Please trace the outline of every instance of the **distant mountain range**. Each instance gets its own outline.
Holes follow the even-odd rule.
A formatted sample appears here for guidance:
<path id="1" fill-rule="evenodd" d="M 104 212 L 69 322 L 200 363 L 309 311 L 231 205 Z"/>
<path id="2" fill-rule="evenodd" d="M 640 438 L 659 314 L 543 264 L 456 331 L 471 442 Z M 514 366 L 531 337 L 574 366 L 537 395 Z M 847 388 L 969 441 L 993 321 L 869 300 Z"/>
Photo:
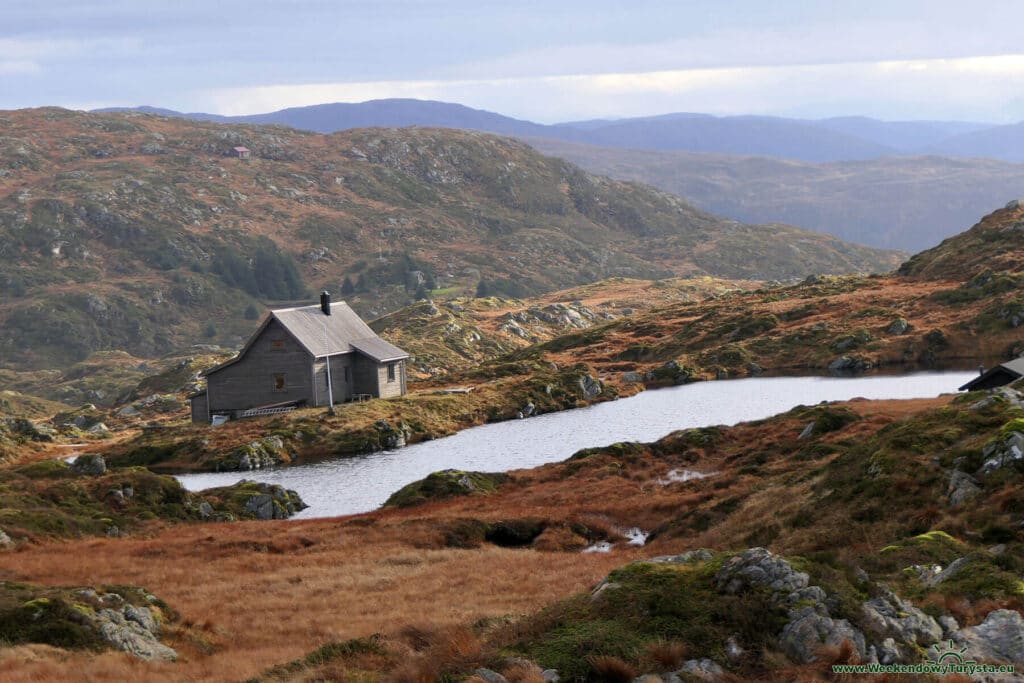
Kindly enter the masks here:
<path id="1" fill-rule="evenodd" d="M 874 159 L 879 157 L 931 154 L 990 158 L 1014 162 L 1024 161 L 1024 124 L 998 125 L 954 121 L 909 121 L 891 122 L 862 117 L 844 117 L 816 120 L 760 116 L 717 117 L 704 114 L 678 113 L 649 117 L 569 122 L 552 125 L 539 124 L 451 103 L 406 99 L 385 99 L 356 103 L 336 103 L 293 108 L 263 114 L 231 117 L 200 113 L 184 113 L 150 107 L 137 107 L 138 111 L 217 122 L 277 124 L 324 133 L 356 128 L 422 126 L 470 129 L 513 136 L 549 138 L 601 146 L 664 151 L 683 151 L 765 156 L 813 162 Z"/>
<path id="2" fill-rule="evenodd" d="M 677 195 L 707 211 L 746 222 L 760 223 L 778 221 L 832 234 L 840 238 L 877 247 L 917 251 L 934 246 L 992 208 L 1024 194 L 1024 165 L 991 159 L 946 157 L 935 155 L 814 163 L 754 156 L 613 148 L 534 137 L 523 139 L 543 153 L 565 159 L 592 172 L 622 180 L 641 182 Z"/>

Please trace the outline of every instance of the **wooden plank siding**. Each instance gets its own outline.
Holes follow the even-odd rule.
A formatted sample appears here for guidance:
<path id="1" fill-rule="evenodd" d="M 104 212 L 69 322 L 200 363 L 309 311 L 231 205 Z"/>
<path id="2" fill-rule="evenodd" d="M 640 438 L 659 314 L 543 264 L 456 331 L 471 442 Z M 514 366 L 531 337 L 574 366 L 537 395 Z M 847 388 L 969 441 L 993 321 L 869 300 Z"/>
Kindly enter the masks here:
<path id="1" fill-rule="evenodd" d="M 350 400 L 355 393 L 369 393 L 367 392 L 355 392 L 352 380 L 353 353 L 330 356 L 331 379 L 333 399 L 336 404 Z M 326 360 L 322 358 L 316 360 L 314 372 L 314 399 L 309 404 L 317 406 L 326 406 L 328 402 Z"/>
<path id="2" fill-rule="evenodd" d="M 244 409 L 290 401 L 311 401 L 313 397 L 313 357 L 274 319 L 267 326 L 242 357 L 235 362 L 207 376 L 207 390 L 210 401 L 210 413 Z"/>
<path id="3" fill-rule="evenodd" d="M 196 396 L 190 397 L 191 417 L 193 423 L 210 423 L 210 417 L 207 402 L 207 396 L 205 392 Z"/>
<path id="4" fill-rule="evenodd" d="M 360 354 L 356 354 L 354 360 L 353 371 L 354 387 L 355 393 L 368 394 L 374 397 L 380 397 L 380 389 L 378 367 L 376 362 Z"/>

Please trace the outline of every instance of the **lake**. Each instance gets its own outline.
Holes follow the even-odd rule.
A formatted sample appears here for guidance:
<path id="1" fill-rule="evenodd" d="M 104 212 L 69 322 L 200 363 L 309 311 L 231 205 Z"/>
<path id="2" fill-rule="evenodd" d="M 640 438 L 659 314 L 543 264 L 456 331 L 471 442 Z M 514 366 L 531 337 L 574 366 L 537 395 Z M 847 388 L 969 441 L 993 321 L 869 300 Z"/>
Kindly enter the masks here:
<path id="1" fill-rule="evenodd" d="M 446 469 L 500 471 L 528 468 L 563 460 L 582 448 L 607 445 L 619 441 L 654 441 L 675 430 L 714 425 L 729 425 L 763 418 L 789 410 L 795 406 L 862 397 L 872 399 L 900 399 L 932 397 L 955 390 L 977 374 L 973 372 L 927 372 L 914 374 L 862 377 L 781 377 L 710 381 L 642 392 L 636 396 L 577 409 L 475 427 L 444 438 L 415 444 L 402 449 L 332 460 L 315 464 L 242 473 L 236 472 L 180 475 L 178 479 L 191 491 L 232 484 L 242 478 L 272 483 L 296 490 L 310 507 L 296 518 L 312 518 L 352 514 L 376 509 L 396 490 L 435 471 Z"/>

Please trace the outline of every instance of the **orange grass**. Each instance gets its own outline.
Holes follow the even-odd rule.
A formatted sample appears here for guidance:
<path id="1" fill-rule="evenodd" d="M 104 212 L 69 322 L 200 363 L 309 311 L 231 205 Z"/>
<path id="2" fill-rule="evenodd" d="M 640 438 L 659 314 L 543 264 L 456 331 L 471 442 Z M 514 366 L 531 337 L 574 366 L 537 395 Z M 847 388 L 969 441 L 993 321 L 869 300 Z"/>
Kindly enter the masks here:
<path id="1" fill-rule="evenodd" d="M 117 677 L 161 681 L 238 680 L 250 677 L 273 665 L 298 658 L 321 643 L 396 631 L 413 621 L 448 628 L 488 617 L 527 613 L 574 592 L 588 588 L 625 559 L 622 555 L 570 555 L 498 548 L 488 545 L 476 550 L 431 549 L 434 539 L 426 530 L 384 516 L 383 523 L 363 526 L 358 523 L 321 520 L 285 523 L 238 523 L 174 528 L 147 539 L 93 539 L 54 543 L 0 556 L 0 577 L 53 585 L 134 584 L 147 587 L 179 611 L 191 637 L 171 631 L 170 645 L 179 649 L 180 661 L 173 665 L 141 664 L 122 654 L 73 654 L 63 659 L 25 657 L 25 647 L 6 651 L 0 661 L 0 679 L 13 682 L 47 680 L 91 681 Z M 446 658 L 471 657 L 473 645 L 451 636 Z M 213 655 L 195 641 L 196 632 L 212 645 Z"/>

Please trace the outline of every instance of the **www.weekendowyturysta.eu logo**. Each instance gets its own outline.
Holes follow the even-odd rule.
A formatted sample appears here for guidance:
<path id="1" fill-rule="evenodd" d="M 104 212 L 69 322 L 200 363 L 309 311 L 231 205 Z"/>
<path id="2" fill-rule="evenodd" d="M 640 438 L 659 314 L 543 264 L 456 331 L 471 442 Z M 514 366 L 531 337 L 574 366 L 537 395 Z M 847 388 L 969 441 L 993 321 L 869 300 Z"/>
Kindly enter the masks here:
<path id="1" fill-rule="evenodd" d="M 929 651 L 929 659 L 917 664 L 884 664 L 878 663 L 856 664 L 837 664 L 832 667 L 834 673 L 870 674 L 935 674 L 939 675 L 958 674 L 974 675 L 981 674 L 1014 673 L 1015 669 L 1014 665 L 994 665 L 981 663 L 969 658 L 967 647 L 957 645 L 950 639 L 944 643 L 935 644 Z"/>

